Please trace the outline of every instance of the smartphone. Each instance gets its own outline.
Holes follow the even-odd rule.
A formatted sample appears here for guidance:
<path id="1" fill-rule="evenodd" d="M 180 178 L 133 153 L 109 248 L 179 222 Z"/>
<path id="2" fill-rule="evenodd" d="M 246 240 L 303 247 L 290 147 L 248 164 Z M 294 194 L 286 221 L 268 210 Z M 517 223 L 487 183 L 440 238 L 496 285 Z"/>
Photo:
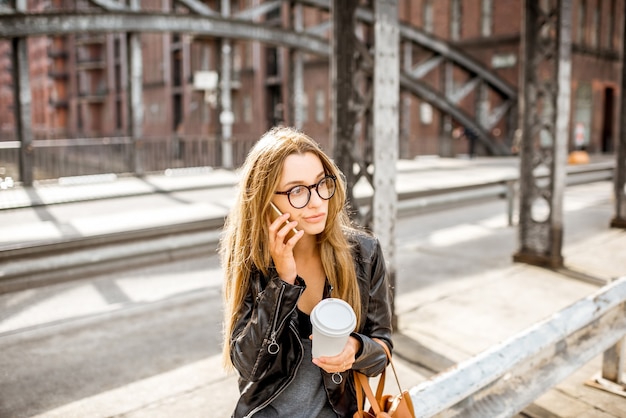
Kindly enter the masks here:
<path id="1" fill-rule="evenodd" d="M 271 201 L 270 203 L 270 204 L 272 208 L 270 215 L 271 213 L 271 221 L 273 222 L 279 217 L 283 214 L 282 213 Z M 286 240 L 288 240 L 292 238 L 299 231 L 295 228 L 292 228 L 288 233 L 285 239 Z M 290 223 L 288 219 L 285 223 L 286 224 Z"/>

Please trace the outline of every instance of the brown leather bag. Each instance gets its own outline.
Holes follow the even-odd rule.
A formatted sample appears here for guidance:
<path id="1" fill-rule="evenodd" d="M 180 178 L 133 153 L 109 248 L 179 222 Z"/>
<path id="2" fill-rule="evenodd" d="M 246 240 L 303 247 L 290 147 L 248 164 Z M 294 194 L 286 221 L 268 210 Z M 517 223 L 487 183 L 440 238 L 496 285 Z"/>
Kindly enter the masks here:
<path id="1" fill-rule="evenodd" d="M 353 416 L 355 418 L 415 418 L 414 410 L 411 398 L 408 392 L 402 390 L 389 350 L 386 344 L 381 341 L 375 339 L 384 349 L 391 365 L 400 394 L 396 395 L 383 394 L 385 379 L 386 369 L 382 371 L 375 396 L 370 386 L 368 377 L 354 370 L 354 377 L 358 409 Z M 369 401 L 370 407 L 368 411 L 364 411 L 364 403 L 363 392 Z"/>

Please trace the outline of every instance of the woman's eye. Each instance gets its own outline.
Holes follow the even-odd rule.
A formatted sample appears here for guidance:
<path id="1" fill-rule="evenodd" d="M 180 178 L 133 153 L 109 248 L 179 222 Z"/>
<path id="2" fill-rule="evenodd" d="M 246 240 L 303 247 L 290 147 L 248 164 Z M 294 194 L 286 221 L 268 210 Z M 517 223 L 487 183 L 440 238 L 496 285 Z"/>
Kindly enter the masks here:
<path id="1" fill-rule="evenodd" d="M 296 196 L 300 195 L 304 193 L 304 187 L 300 186 L 295 186 L 297 187 L 292 188 L 289 195 Z"/>

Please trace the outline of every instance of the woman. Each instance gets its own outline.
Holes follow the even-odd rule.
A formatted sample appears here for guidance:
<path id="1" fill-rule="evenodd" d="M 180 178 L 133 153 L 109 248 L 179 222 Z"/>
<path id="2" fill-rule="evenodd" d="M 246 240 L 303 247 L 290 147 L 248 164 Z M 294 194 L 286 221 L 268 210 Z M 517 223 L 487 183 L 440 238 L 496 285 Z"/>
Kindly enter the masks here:
<path id="1" fill-rule="evenodd" d="M 237 199 L 227 219 L 220 249 L 226 279 L 224 288 L 225 324 L 224 356 L 227 367 L 234 367 L 239 374 L 240 395 L 233 417 L 351 417 L 357 408 L 351 368 L 370 376 L 378 375 L 386 367 L 386 354 L 375 338 L 392 348 L 390 294 L 382 251 L 376 239 L 352 227 L 345 208 L 346 202 L 345 184 L 337 167 L 312 139 L 297 130 L 280 127 L 268 131 L 251 150 L 242 169 Z M 311 325 L 309 315 L 317 303 L 328 297 L 341 298 L 352 306 L 357 317 L 357 326 L 340 354 L 330 357 L 311 358 Z M 274 221 L 270 220 L 271 202 L 284 214 Z M 294 226 L 299 232 L 288 237 Z"/>

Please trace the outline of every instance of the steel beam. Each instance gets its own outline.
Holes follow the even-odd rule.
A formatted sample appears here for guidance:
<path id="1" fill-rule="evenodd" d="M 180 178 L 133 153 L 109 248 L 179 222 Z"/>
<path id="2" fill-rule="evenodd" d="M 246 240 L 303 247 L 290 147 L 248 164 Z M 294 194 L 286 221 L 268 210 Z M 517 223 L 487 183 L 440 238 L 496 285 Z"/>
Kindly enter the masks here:
<path id="1" fill-rule="evenodd" d="M 615 213 L 614 217 L 611 221 L 611 227 L 626 228 L 626 41 L 622 35 L 622 59 L 621 102 L 620 119 L 621 123 L 620 128 L 620 136 L 617 145 L 617 149 L 616 156 L 617 160 L 616 167 L 616 174 L 614 178 L 615 208 Z M 622 28 L 626 34 L 626 13 L 624 13 Z"/>
<path id="2" fill-rule="evenodd" d="M 454 150 L 452 134 L 453 128 L 452 117 L 447 113 L 442 112 L 441 125 L 440 130 L 441 134 L 439 138 L 439 157 L 450 158 L 454 157 Z M 446 60 L 442 68 L 441 75 L 442 87 L 445 97 L 448 98 L 452 95 L 453 89 L 453 72 L 454 68 L 452 64 L 449 60 Z"/>
<path id="3" fill-rule="evenodd" d="M 221 64 L 220 99 L 221 112 L 220 113 L 220 119 L 222 138 L 222 166 L 227 169 L 233 169 L 232 133 L 232 128 L 234 121 L 234 114 L 232 110 L 232 89 L 231 80 L 232 58 L 232 47 L 230 39 L 224 38 L 221 41 L 221 54 L 220 58 Z M 230 17 L 230 0 L 221 0 L 221 13 L 224 18 Z"/>
<path id="4" fill-rule="evenodd" d="M 202 2 L 198 0 L 176 0 L 176 2 L 181 4 L 186 7 L 191 11 L 195 13 L 199 14 L 203 16 L 216 16 L 220 15 L 208 6 Z"/>
<path id="5" fill-rule="evenodd" d="M 129 10 L 129 9 L 126 5 L 114 0 L 89 0 L 89 4 L 90 3 L 103 9 L 109 11 L 118 10 Z"/>
<path id="6" fill-rule="evenodd" d="M 13 77 L 14 108 L 17 139 L 20 141 L 19 167 L 20 173 L 20 180 L 24 186 L 32 186 L 34 177 L 33 173 L 34 167 L 34 159 L 32 142 L 33 138 L 32 129 L 32 99 L 30 85 L 27 38 L 21 37 L 12 39 L 12 52 L 14 65 L 12 73 Z"/>
<path id="7" fill-rule="evenodd" d="M 143 100 L 143 68 L 141 36 L 139 32 L 131 32 L 126 35 L 128 62 L 128 78 L 129 86 L 128 91 L 129 103 L 128 110 L 130 135 L 134 144 L 133 151 L 133 172 L 140 177 L 144 172 L 142 157 L 143 151 L 142 145 L 143 127 L 143 115 L 144 111 Z M 134 10 L 138 10 L 139 6 L 139 0 L 131 0 L 130 7 Z"/>
<path id="8" fill-rule="evenodd" d="M 234 14 L 235 17 L 243 19 L 251 20 L 266 14 L 275 10 L 276 9 L 280 9 L 282 1 L 278 0 L 274 1 L 268 1 L 241 11 Z"/>
<path id="9" fill-rule="evenodd" d="M 294 49 L 289 49 L 289 56 L 290 61 L 289 70 L 289 91 L 290 91 L 288 103 L 287 116 L 289 124 L 292 125 L 298 129 L 302 128 L 303 122 L 304 80 L 303 82 L 304 70 L 303 54 L 298 50 Z M 292 29 L 296 32 L 301 32 L 304 30 L 302 5 L 292 1 L 290 5 L 290 22 Z"/>
<path id="10" fill-rule="evenodd" d="M 16 37 L 11 40 L 13 61 L 13 68 L 12 72 L 13 82 L 14 109 L 17 138 L 20 142 L 19 166 L 20 174 L 20 180 L 24 186 L 32 186 L 34 178 L 34 159 L 32 142 L 33 138 L 32 129 L 32 97 L 30 85 L 30 79 L 28 53 L 28 39 L 25 37 Z M 21 12 L 26 10 L 26 0 L 19 0 L 15 2 L 15 9 Z"/>
<path id="11" fill-rule="evenodd" d="M 356 155 L 354 142 L 357 113 L 353 105 L 356 93 L 353 81 L 357 69 L 354 54 L 346 54 L 345 51 L 356 51 L 355 20 L 355 11 L 359 2 L 358 0 L 346 0 L 332 3 L 331 12 L 333 22 L 331 68 L 332 113 L 331 136 L 334 159 L 346 178 L 348 203 L 353 217 L 358 216 L 359 208 L 353 194 L 353 190 L 358 178 L 358 173 L 355 173 L 355 164 L 359 163 L 360 158 Z"/>
<path id="12" fill-rule="evenodd" d="M 399 123 L 398 104 L 400 100 L 400 85 L 399 81 L 400 67 L 399 33 L 397 0 L 375 0 L 375 48 L 373 98 L 373 160 L 374 164 L 373 185 L 374 190 L 372 206 L 373 210 L 373 231 L 379 240 L 384 253 L 392 288 L 395 288 L 395 221 L 397 217 L 397 207 L 396 170 L 399 148 Z"/>
<path id="13" fill-rule="evenodd" d="M 414 387 L 409 390 L 417 417 L 443 416 L 464 418 L 503 417 L 513 417 L 541 395 L 608 348 L 614 345 L 626 336 L 626 276 L 618 280 L 509 338 Z"/>
<path id="14" fill-rule="evenodd" d="M 330 57 L 331 49 L 324 35 L 312 28 L 301 31 L 287 30 L 262 24 L 249 19 L 279 7 L 280 1 L 269 2 L 242 11 L 228 18 L 221 16 L 197 0 L 176 0 L 189 9 L 189 14 L 171 14 L 148 11 L 144 12 L 128 8 L 120 10 L 124 5 L 113 0 L 90 0 L 106 9 L 102 12 L 61 12 L 29 14 L 8 13 L 0 16 L 0 37 L 52 35 L 86 32 L 106 33 L 115 32 L 179 32 L 211 37 L 259 41 L 263 43 L 289 48 L 300 53 L 309 53 Z M 400 35 L 404 41 L 420 45 L 434 53 L 434 59 L 429 66 L 446 61 L 476 75 L 491 89 L 507 100 L 516 100 L 516 93 L 513 88 L 482 65 L 444 42 L 407 25 L 399 25 Z M 468 123 L 473 117 L 469 115 L 459 116 L 460 112 L 454 103 L 445 103 L 444 95 L 413 76 L 405 69 L 401 84 L 402 88 L 434 106 L 444 114 L 477 132 L 479 139 L 489 153 L 497 155 L 510 153 L 510 147 L 499 146 L 490 133 L 477 127 L 478 123 Z M 292 5 L 316 7 L 322 10 L 330 10 L 331 4 L 330 0 L 292 0 Z M 356 6 L 355 21 L 373 25 L 374 16 L 371 10 Z M 319 28 L 326 30 L 327 26 L 322 23 Z M 510 131 L 507 136 L 512 137 Z"/>
<path id="15" fill-rule="evenodd" d="M 463 68 L 479 77 L 496 91 L 506 97 L 514 98 L 518 95 L 515 89 L 494 73 L 488 70 L 485 66 L 461 51 L 456 49 L 444 41 L 436 38 L 418 29 L 408 25 L 400 25 L 401 36 L 405 40 L 410 40 L 439 54 Z"/>
<path id="16" fill-rule="evenodd" d="M 26 36 L 57 35 L 85 32 L 98 33 L 123 32 L 149 32 L 156 33 L 179 32 L 203 36 L 222 37 L 234 39 L 253 40 L 273 45 L 299 49 L 305 52 L 325 56 L 330 56 L 330 47 L 327 40 L 303 32 L 299 33 L 279 28 L 261 25 L 255 22 L 235 19 L 226 19 L 220 16 L 206 16 L 186 14 L 173 14 L 150 12 L 125 12 L 117 11 L 102 13 L 85 12 L 81 13 L 53 13 L 0 15 L 0 38 L 9 38 Z"/>
<path id="17" fill-rule="evenodd" d="M 496 155 L 503 155 L 508 154 L 508 149 L 499 146 L 493 141 L 490 133 L 483 129 L 476 119 L 455 105 L 445 97 L 445 94 L 438 91 L 424 83 L 421 83 L 402 72 L 400 76 L 400 81 L 402 88 L 423 99 L 444 113 L 449 115 L 464 126 L 469 128 L 476 132 L 479 140 L 483 146 L 485 146 L 490 153 Z"/>
<path id="18" fill-rule="evenodd" d="M 622 339 L 603 353 L 603 357 L 601 377 L 615 383 L 622 385 L 625 383 L 623 379 L 625 362 L 624 353 L 624 339 Z"/>
<path id="19" fill-rule="evenodd" d="M 520 100 L 522 135 L 520 174 L 520 197 L 519 250 L 513 257 L 515 261 L 553 268 L 561 267 L 563 263 L 561 251 L 563 234 L 562 209 L 569 128 L 571 77 L 571 34 L 572 0 L 560 0 L 556 2 L 547 2 L 536 0 L 524 0 L 523 50 L 524 64 L 522 86 L 523 95 Z M 548 170 L 549 176 L 544 180 L 535 179 L 540 170 Z"/>

